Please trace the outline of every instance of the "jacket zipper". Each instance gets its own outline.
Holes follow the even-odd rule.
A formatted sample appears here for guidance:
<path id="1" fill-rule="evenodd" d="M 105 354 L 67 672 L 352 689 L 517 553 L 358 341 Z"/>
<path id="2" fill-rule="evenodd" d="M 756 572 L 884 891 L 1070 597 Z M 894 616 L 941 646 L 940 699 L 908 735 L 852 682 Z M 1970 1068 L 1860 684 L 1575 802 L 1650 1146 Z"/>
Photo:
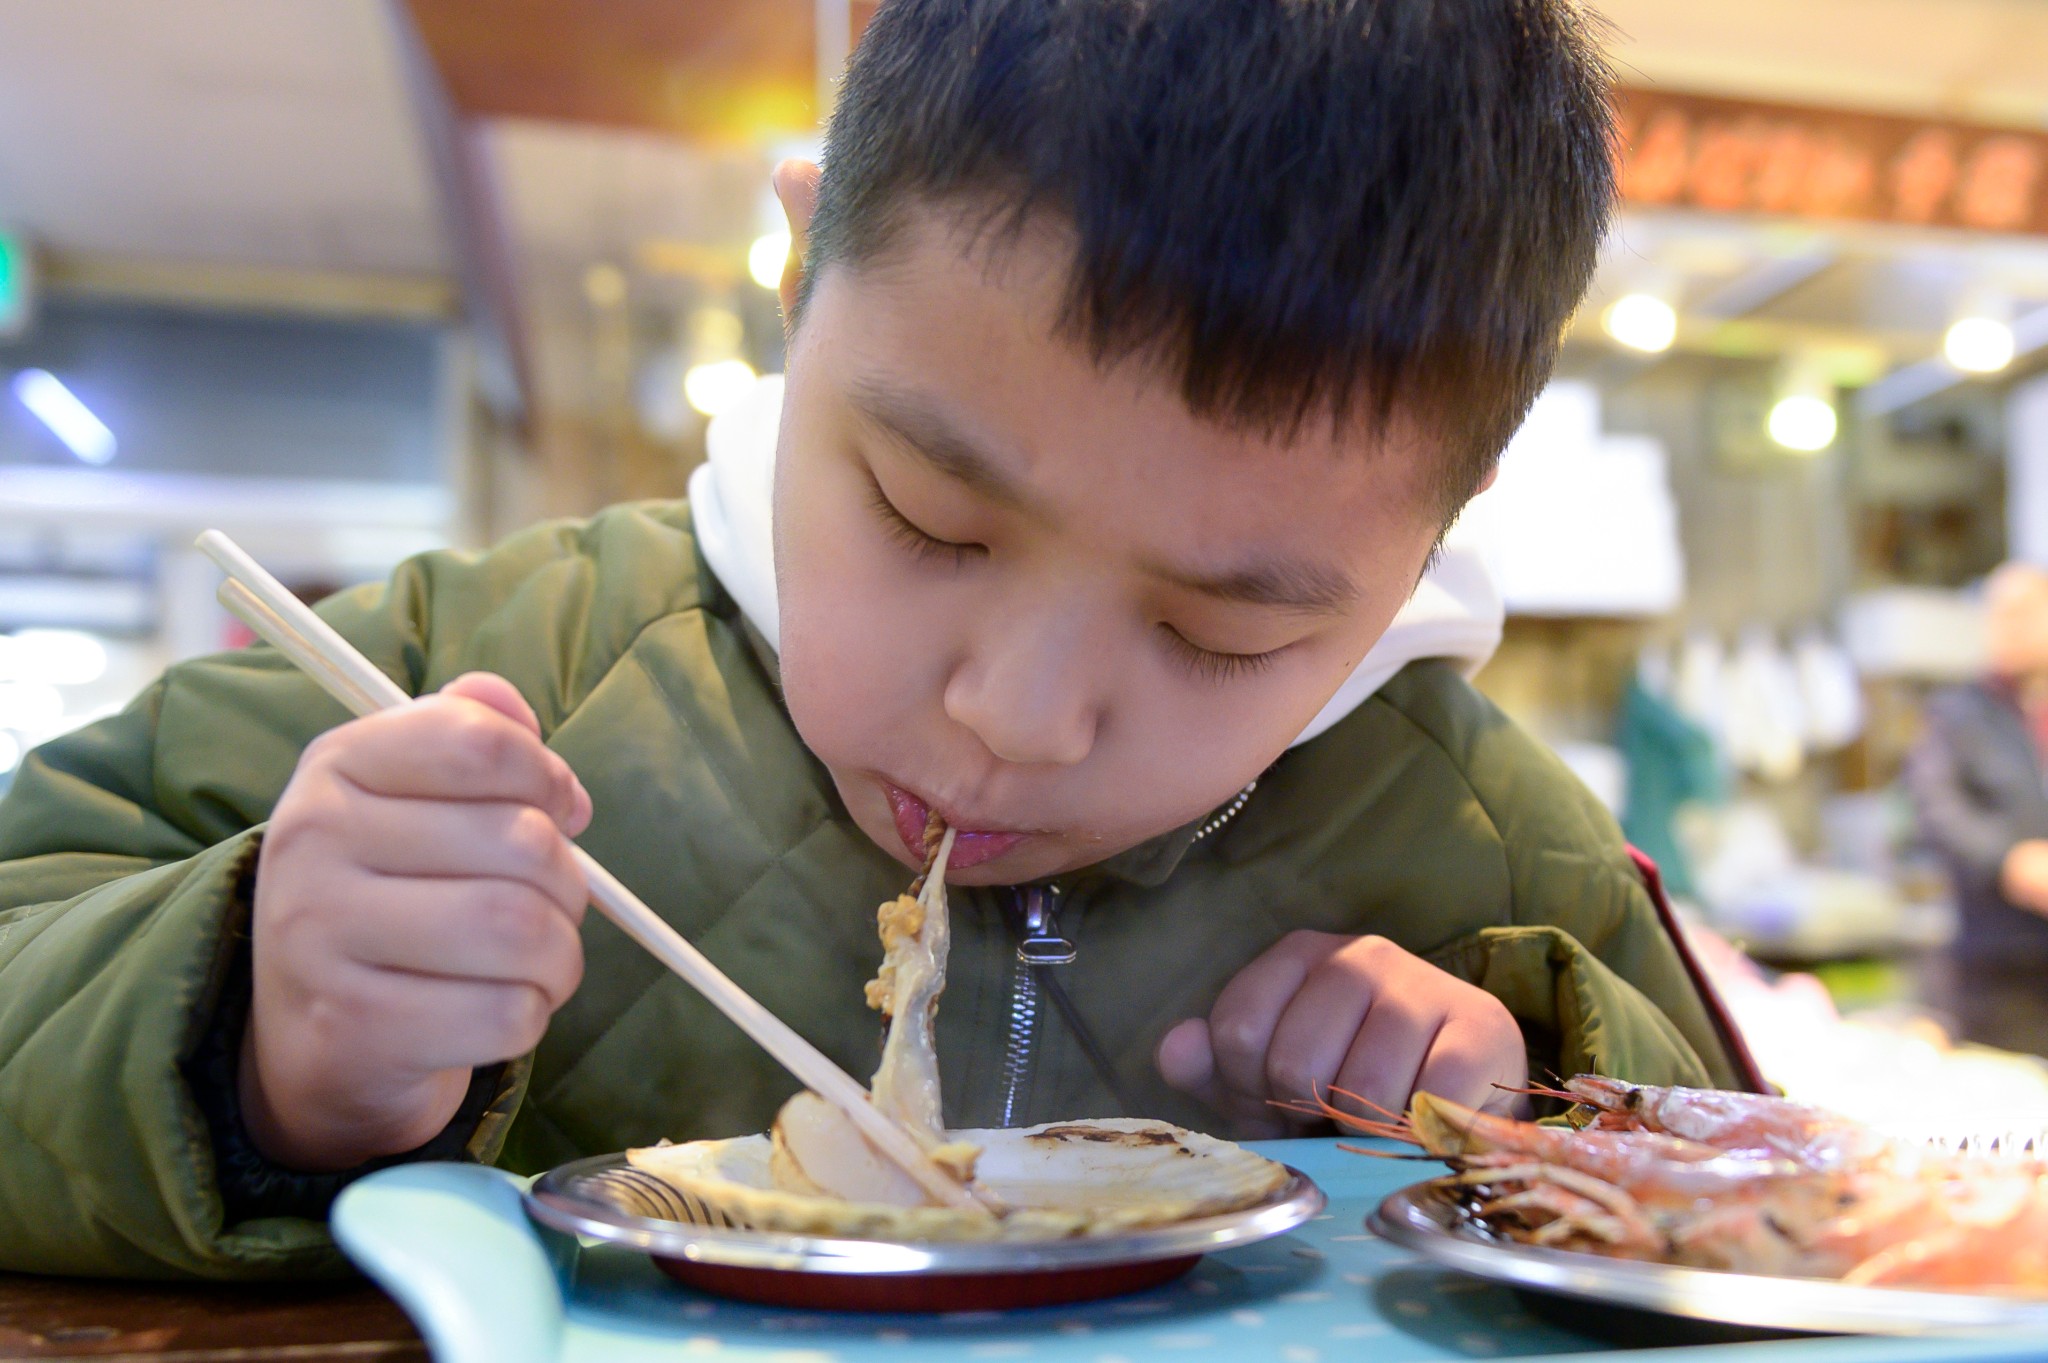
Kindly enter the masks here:
<path id="1" fill-rule="evenodd" d="M 1029 1077 L 1042 1024 L 1043 998 L 1034 971 L 1036 967 L 1066 964 L 1075 960 L 1078 950 L 1072 941 L 1058 934 L 1058 916 L 1063 893 L 1057 885 L 1014 887 L 1006 891 L 1004 911 L 1018 942 L 1013 962 L 1008 1027 L 1002 1070 L 1000 1125 L 1014 1127 L 1024 1086 Z"/>
<path id="2" fill-rule="evenodd" d="M 1029 1077 L 1042 1024 L 1044 1000 L 1036 969 L 1072 963 L 1078 955 L 1076 944 L 1059 933 L 1058 918 L 1064 893 L 1057 883 L 1038 886 L 1011 887 L 1004 892 L 1003 911 L 1018 942 L 1013 963 L 1008 1025 L 1001 1076 L 1001 1126 L 1014 1127 L 1023 1089 Z M 1198 843 L 1228 824 L 1241 812 L 1259 783 L 1255 779 L 1197 830 L 1191 841 Z M 1120 1106 L 1125 1099 L 1097 1046 L 1083 1035 L 1081 1042 Z M 1079 1020 L 1072 1016 L 1070 1002 L 1058 1000 L 1069 1012 L 1069 1019 L 1079 1031 Z"/>

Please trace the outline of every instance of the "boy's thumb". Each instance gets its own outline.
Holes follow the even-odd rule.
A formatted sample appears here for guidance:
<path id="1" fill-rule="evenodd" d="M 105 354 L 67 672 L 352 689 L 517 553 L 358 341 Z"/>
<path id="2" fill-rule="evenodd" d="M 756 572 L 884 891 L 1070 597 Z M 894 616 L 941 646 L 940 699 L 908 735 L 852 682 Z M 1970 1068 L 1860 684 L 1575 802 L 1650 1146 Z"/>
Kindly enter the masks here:
<path id="1" fill-rule="evenodd" d="M 1216 1098 L 1216 1069 L 1208 1023 L 1199 1017 L 1182 1021 L 1168 1030 L 1160 1040 L 1154 1055 L 1155 1066 L 1168 1085 L 1213 1106 Z"/>
<path id="2" fill-rule="evenodd" d="M 458 676 L 442 687 L 439 694 L 460 697 L 486 706 L 513 720 L 538 739 L 542 734 L 537 716 L 516 687 L 500 675 L 478 671 Z M 559 756 L 549 753 L 542 759 L 555 775 L 557 798 L 549 812 L 565 834 L 573 838 L 583 832 L 590 822 L 592 811 L 591 797 L 574 772 Z"/>
<path id="3" fill-rule="evenodd" d="M 503 677 L 487 672 L 470 672 L 454 678 L 441 688 L 439 694 L 460 697 L 480 703 L 507 716 L 537 736 L 541 733 L 537 716 L 514 685 Z"/>

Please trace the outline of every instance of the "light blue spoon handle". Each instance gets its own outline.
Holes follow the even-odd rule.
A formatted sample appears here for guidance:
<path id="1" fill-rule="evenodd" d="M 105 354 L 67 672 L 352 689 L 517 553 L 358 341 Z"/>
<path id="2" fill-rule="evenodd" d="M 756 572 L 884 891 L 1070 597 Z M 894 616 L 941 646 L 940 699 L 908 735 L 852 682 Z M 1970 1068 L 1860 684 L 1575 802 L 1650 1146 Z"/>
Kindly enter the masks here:
<path id="1" fill-rule="evenodd" d="M 472 1165 L 427 1162 L 378 1172 L 348 1187 L 334 1205 L 330 1228 L 348 1257 L 402 1305 L 422 1333 L 436 1363 L 552 1363 L 560 1357 L 565 1311 L 558 1281 L 540 1243 L 527 1225 L 516 1180 L 501 1171 Z"/>

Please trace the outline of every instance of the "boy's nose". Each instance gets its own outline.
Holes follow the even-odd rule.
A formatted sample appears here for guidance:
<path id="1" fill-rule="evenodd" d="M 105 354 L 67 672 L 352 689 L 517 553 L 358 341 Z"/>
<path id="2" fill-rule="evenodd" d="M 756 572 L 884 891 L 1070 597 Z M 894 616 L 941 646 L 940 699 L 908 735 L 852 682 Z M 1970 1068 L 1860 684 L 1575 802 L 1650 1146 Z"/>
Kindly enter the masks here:
<path id="1" fill-rule="evenodd" d="M 1059 628 L 1019 628 L 1013 619 L 1007 628 L 989 630 L 949 676 L 942 701 L 949 718 L 973 731 L 994 757 L 1009 763 L 1073 766 L 1085 759 L 1092 750 L 1100 720 L 1100 704 L 1082 641 Z"/>

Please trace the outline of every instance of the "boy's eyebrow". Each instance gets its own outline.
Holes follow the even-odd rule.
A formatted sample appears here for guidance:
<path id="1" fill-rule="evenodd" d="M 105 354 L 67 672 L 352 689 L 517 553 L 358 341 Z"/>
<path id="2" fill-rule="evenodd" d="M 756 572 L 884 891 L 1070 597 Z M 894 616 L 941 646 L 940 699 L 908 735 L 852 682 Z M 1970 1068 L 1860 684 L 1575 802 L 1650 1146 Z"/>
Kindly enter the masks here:
<path id="1" fill-rule="evenodd" d="M 862 416 L 934 468 L 1003 507 L 1030 512 L 1034 501 L 1002 467 L 1002 461 L 977 444 L 938 408 L 915 393 L 864 378 L 850 385 L 851 401 Z M 1147 565 L 1150 572 L 1186 589 L 1222 600 L 1312 614 L 1330 614 L 1356 599 L 1357 588 L 1347 575 L 1315 563 L 1271 556 L 1218 572 L 1159 564 Z"/>
<path id="2" fill-rule="evenodd" d="M 915 394 L 870 380 L 856 380 L 851 386 L 851 400 L 862 416 L 940 472 L 951 477 L 999 505 L 1016 510 L 1029 510 L 1033 502 L 1022 488 L 1001 468 L 1001 461 L 982 448 L 939 409 Z"/>
<path id="3" fill-rule="evenodd" d="M 1214 575 L 1161 568 L 1160 575 L 1191 590 L 1224 600 L 1312 614 L 1334 614 L 1357 597 L 1357 589 L 1347 576 L 1316 564 L 1294 559 L 1275 558 L 1255 560 L 1235 569 Z"/>

